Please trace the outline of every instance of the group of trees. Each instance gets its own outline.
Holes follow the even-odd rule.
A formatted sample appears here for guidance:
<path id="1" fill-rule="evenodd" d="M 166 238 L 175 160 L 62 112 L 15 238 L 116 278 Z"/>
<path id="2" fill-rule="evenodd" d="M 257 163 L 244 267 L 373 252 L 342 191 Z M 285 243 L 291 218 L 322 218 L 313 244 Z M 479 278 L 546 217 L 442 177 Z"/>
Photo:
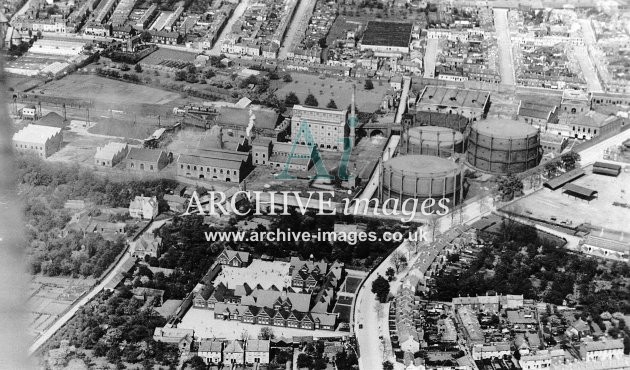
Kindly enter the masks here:
<path id="1" fill-rule="evenodd" d="M 306 345 L 303 352 L 298 355 L 296 364 L 299 369 L 305 368 L 315 370 L 323 370 L 328 368 L 328 359 L 323 356 L 325 347 L 323 339 L 314 343 L 310 343 Z M 358 363 L 358 359 L 353 351 L 348 352 L 344 350 L 336 355 L 334 362 L 335 362 L 334 367 L 339 370 L 349 370 L 355 368 Z"/>
<path id="2" fill-rule="evenodd" d="M 551 178 L 555 177 L 559 175 L 563 172 L 567 172 L 572 170 L 578 167 L 581 159 L 579 154 L 575 152 L 571 151 L 562 155 L 558 160 L 554 160 L 547 162 L 544 166 L 544 172 L 547 178 Z"/>
<path id="3" fill-rule="evenodd" d="M 141 81 L 138 75 L 134 73 L 121 73 L 117 70 L 113 69 L 109 69 L 97 68 L 96 72 L 99 76 L 125 80 L 131 82 L 138 83 Z"/>
<path id="4" fill-rule="evenodd" d="M 470 265 L 459 271 L 439 275 L 436 280 L 436 289 L 431 298 L 438 300 L 449 300 L 460 295 L 482 295 L 492 291 L 503 294 L 523 294 L 525 298 L 538 300 L 559 305 L 577 289 L 580 293 L 577 300 L 592 317 L 599 316 L 604 311 L 630 313 L 630 292 L 614 283 L 610 289 L 598 289 L 593 280 L 617 281 L 630 272 L 630 267 L 614 263 L 607 265 L 582 255 L 569 252 L 560 242 L 540 235 L 533 227 L 506 220 L 496 235 L 491 236 L 491 242 L 480 250 Z"/>
<path id="5" fill-rule="evenodd" d="M 390 284 L 382 275 L 378 275 L 372 284 L 372 292 L 376 295 L 379 302 L 384 304 L 387 300 L 389 295 L 390 289 Z"/>
<path id="6" fill-rule="evenodd" d="M 502 198 L 502 200 L 507 201 L 519 196 L 523 194 L 523 181 L 514 175 L 510 173 L 509 175 L 500 177 L 498 180 L 498 190 Z"/>
<path id="7" fill-rule="evenodd" d="M 68 339 L 71 345 L 81 349 L 92 350 L 95 357 L 105 357 L 109 363 L 120 365 L 124 362 L 135 364 L 141 364 L 148 368 L 158 365 L 175 368 L 178 362 L 179 352 L 177 346 L 154 341 L 152 337 L 155 327 L 162 326 L 166 323 L 165 319 L 159 315 L 151 308 L 142 308 L 143 303 L 133 298 L 131 293 L 127 288 L 119 292 L 113 293 L 104 291 L 98 295 L 89 303 L 80 309 L 74 317 L 51 338 L 47 348 L 53 348 L 59 345 L 61 339 Z"/>
<path id="8" fill-rule="evenodd" d="M 24 196 L 25 233 L 30 259 L 31 272 L 52 275 L 76 276 L 81 275 L 98 277 L 114 261 L 116 256 L 125 248 L 123 240 L 107 241 L 97 234 L 84 234 L 79 231 L 68 230 L 66 234 L 61 232 L 70 220 L 70 212 L 64 208 L 64 203 L 70 199 L 81 199 L 104 207 L 128 207 L 130 201 L 137 195 L 158 196 L 161 210 L 166 210 L 168 206 L 162 199 L 166 191 L 175 187 L 176 183 L 171 180 L 158 180 L 117 182 L 97 176 L 92 172 L 74 165 L 47 162 L 30 155 L 18 155 L 16 162 L 16 170 L 19 189 L 28 189 Z"/>

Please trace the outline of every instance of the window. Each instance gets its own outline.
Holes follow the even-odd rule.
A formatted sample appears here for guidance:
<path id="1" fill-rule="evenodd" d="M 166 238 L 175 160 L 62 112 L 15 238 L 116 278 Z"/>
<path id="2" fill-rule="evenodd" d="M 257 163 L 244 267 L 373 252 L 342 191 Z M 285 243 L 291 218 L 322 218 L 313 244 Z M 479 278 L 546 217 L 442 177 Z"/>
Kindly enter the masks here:
<path id="1" fill-rule="evenodd" d="M 154 169 L 152 164 L 151 166 L 150 164 L 150 170 L 153 170 Z"/>

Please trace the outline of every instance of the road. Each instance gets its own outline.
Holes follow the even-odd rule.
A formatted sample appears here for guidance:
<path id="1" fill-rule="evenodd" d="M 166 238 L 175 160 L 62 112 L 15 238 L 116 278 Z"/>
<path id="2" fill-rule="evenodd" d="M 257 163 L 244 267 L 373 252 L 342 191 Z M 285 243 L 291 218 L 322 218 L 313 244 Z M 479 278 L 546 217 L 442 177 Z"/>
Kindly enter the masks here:
<path id="1" fill-rule="evenodd" d="M 78 310 L 89 302 L 93 298 L 104 289 L 115 276 L 121 272 L 122 266 L 132 259 L 129 247 L 127 247 L 122 257 L 118 262 L 102 280 L 99 284 L 94 287 L 84 296 L 80 299 L 63 315 L 59 318 L 41 335 L 37 339 L 29 348 L 28 353 L 30 357 L 64 325 L 75 315 Z M 161 226 L 169 220 L 161 220 L 153 223 L 144 233 L 150 233 L 157 228 Z"/>
<path id="2" fill-rule="evenodd" d="M 305 0 L 298 0 L 299 2 L 292 21 L 280 48 L 278 59 L 286 59 L 287 53 L 295 42 L 300 40 L 295 38 L 302 36 L 305 31 L 314 7 L 317 1 Z"/>
<path id="3" fill-rule="evenodd" d="M 498 46 L 499 59 L 501 79 L 501 83 L 507 85 L 515 85 L 515 80 L 514 61 L 512 55 L 512 47 L 509 30 L 508 17 L 508 9 L 502 9 L 496 8 L 493 10 L 494 18 L 494 22 Z"/>
<path id="4" fill-rule="evenodd" d="M 588 63 L 595 74 L 597 81 L 597 85 L 593 86 L 599 90 L 590 90 L 593 91 L 603 91 L 603 88 L 599 79 L 600 75 L 607 79 L 607 71 L 606 67 L 598 64 L 604 59 L 599 59 L 598 56 L 604 58 L 603 54 L 597 47 L 597 43 L 595 35 L 589 19 L 579 19 L 578 21 L 581 27 L 584 43 L 585 41 L 585 53 L 583 56 L 584 59 L 588 59 Z M 584 73 L 588 83 L 588 78 L 585 71 Z M 582 63 L 581 58 L 579 58 L 581 64 Z M 588 89 L 591 89 L 590 84 Z M 584 67 L 582 67 L 582 68 L 584 72 Z M 597 73 L 599 70 L 599 76 Z"/>
<path id="5" fill-rule="evenodd" d="M 249 4 L 250 0 L 240 0 L 240 1 L 224 28 L 222 30 L 220 35 L 217 39 L 213 46 L 206 54 L 217 56 L 221 54 L 221 47 L 231 32 L 232 29 L 237 20 L 241 18 L 247 8 Z"/>
<path id="6" fill-rule="evenodd" d="M 590 92 L 602 92 L 603 90 L 602 86 L 600 82 L 594 65 L 589 55 L 588 50 L 586 46 L 575 46 L 575 56 L 579 63 L 582 72 L 585 79 L 587 83 L 587 87 Z"/>
<path id="7" fill-rule="evenodd" d="M 630 138 L 630 130 L 627 130 L 616 135 L 593 146 L 578 152 L 581 158 L 580 163 L 583 167 L 590 165 L 597 161 L 601 161 L 606 162 L 603 158 L 603 154 L 606 149 L 613 146 L 617 146 L 621 145 L 621 143 Z"/>
<path id="8" fill-rule="evenodd" d="M 439 40 L 437 39 L 427 39 L 427 45 L 426 50 L 424 58 L 424 78 L 435 78 L 435 70 L 436 60 L 438 48 L 438 44 Z"/>

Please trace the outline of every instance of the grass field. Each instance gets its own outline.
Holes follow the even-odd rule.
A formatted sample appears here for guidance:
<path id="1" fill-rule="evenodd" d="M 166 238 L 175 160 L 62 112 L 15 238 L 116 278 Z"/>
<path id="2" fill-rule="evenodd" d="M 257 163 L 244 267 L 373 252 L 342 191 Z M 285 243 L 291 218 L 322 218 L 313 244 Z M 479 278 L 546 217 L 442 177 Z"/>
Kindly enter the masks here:
<path id="1" fill-rule="evenodd" d="M 101 105 L 110 109 L 120 109 L 119 106 L 126 106 L 132 103 L 139 104 L 165 104 L 170 103 L 180 98 L 180 94 L 166 91 L 150 87 L 110 79 L 93 75 L 79 75 L 73 74 L 59 80 L 54 81 L 37 90 L 46 94 L 76 98 L 91 99 L 95 105 Z"/>
<path id="2" fill-rule="evenodd" d="M 322 78 L 316 75 L 303 74 L 292 72 L 291 74 L 293 81 L 282 86 L 276 93 L 279 98 L 283 98 L 291 92 L 295 92 L 302 104 L 310 92 L 318 99 L 319 107 L 325 107 L 332 98 L 335 102 L 337 107 L 341 109 L 349 106 L 351 102 L 352 92 L 352 84 L 342 78 Z M 364 81 L 357 82 L 356 91 L 356 101 L 357 109 L 363 112 L 373 112 L 378 109 L 387 91 L 390 87 L 387 81 L 373 80 L 374 89 L 366 91 L 363 87 Z"/>

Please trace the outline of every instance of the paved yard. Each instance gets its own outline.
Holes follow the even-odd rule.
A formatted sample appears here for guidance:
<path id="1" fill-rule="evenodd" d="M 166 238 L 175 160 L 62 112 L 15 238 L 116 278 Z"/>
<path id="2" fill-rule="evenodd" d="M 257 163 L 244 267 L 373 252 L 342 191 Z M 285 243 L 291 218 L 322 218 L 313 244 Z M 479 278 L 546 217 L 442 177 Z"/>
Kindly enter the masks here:
<path id="1" fill-rule="evenodd" d="M 554 217 L 560 222 L 565 221 L 571 226 L 576 226 L 582 223 L 590 223 L 595 227 L 621 231 L 627 229 L 627 222 L 630 218 L 630 209 L 618 206 L 613 206 L 613 201 L 630 205 L 630 194 L 628 194 L 628 185 L 630 181 L 630 173 L 622 172 L 618 178 L 601 175 L 588 174 L 572 183 L 599 191 L 598 198 L 589 202 L 574 198 L 563 193 L 561 189 L 554 191 L 545 188 L 512 204 L 506 208 L 523 214 L 527 214 L 539 218 L 549 220 Z"/>

